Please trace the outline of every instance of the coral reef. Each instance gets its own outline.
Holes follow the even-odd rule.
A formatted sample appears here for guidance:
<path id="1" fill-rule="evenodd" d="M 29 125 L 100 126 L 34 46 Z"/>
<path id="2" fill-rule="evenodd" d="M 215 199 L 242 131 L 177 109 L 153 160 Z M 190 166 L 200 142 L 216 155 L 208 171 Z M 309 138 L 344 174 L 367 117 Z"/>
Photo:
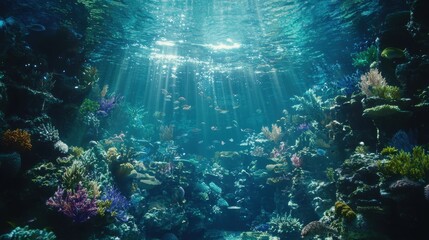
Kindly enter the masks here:
<path id="1" fill-rule="evenodd" d="M 7 149 L 23 152 L 32 150 L 31 135 L 29 132 L 25 130 L 19 129 L 12 130 L 8 129 L 3 133 L 2 138 L 2 143 Z"/>
<path id="2" fill-rule="evenodd" d="M 65 190 L 59 187 L 53 196 L 47 200 L 46 205 L 56 209 L 60 212 L 69 217 L 75 222 L 84 222 L 88 220 L 97 214 L 97 207 L 95 198 L 91 199 L 88 198 L 88 194 L 86 189 L 82 187 L 79 183 L 75 191 L 69 190 L 65 191 Z"/>

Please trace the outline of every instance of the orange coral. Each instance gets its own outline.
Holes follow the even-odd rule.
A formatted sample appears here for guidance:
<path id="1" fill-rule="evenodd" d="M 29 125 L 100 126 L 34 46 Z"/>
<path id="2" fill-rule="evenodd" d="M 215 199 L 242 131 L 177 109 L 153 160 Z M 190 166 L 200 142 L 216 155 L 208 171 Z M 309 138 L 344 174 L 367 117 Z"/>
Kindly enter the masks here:
<path id="1" fill-rule="evenodd" d="M 13 150 L 20 151 L 30 151 L 32 147 L 31 140 L 31 136 L 29 132 L 21 129 L 17 129 L 13 130 L 8 129 L 3 133 L 2 142 L 4 146 Z"/>

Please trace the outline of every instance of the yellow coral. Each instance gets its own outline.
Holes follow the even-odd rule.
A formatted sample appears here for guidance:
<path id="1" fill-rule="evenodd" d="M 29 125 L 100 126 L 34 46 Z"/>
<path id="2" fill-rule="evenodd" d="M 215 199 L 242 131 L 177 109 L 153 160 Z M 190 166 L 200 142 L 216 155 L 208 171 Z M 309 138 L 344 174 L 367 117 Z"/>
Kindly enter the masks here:
<path id="1" fill-rule="evenodd" d="M 83 154 L 84 153 L 84 149 L 81 147 L 75 147 L 75 146 L 71 148 L 71 152 L 72 156 L 76 158 L 80 158 Z"/>
<path id="2" fill-rule="evenodd" d="M 13 130 L 7 129 L 3 134 L 2 142 L 4 146 L 11 149 L 11 150 L 22 151 L 30 151 L 32 148 L 31 140 L 31 136 L 29 132 L 25 131 L 26 130 L 18 129 Z"/>
<path id="3" fill-rule="evenodd" d="M 130 163 L 124 163 L 120 164 L 119 170 L 119 174 L 122 175 L 130 175 L 131 171 L 134 170 L 134 166 Z"/>
<path id="4" fill-rule="evenodd" d="M 106 157 L 108 162 L 111 163 L 113 162 L 118 158 L 119 154 L 116 147 L 112 147 L 107 150 L 107 152 Z"/>
<path id="5" fill-rule="evenodd" d="M 335 204 L 335 212 L 339 215 L 347 220 L 354 220 L 356 217 L 356 213 L 352 210 L 350 206 L 348 206 L 345 202 L 339 201 L 338 200 Z"/>

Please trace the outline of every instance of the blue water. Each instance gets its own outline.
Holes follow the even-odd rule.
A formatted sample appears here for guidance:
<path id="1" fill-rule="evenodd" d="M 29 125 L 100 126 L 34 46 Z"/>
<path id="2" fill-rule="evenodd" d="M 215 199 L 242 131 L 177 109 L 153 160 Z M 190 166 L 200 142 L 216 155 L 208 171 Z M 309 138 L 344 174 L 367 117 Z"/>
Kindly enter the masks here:
<path id="1" fill-rule="evenodd" d="M 427 45 L 429 24 L 423 10 L 428 6 L 424 1 L 320 0 L 1 0 L 0 5 L 0 239 L 205 239 L 400 239 L 422 239 L 429 211 L 429 157 L 426 153 L 429 140 L 426 113 L 429 101 L 427 71 L 429 49 Z"/>

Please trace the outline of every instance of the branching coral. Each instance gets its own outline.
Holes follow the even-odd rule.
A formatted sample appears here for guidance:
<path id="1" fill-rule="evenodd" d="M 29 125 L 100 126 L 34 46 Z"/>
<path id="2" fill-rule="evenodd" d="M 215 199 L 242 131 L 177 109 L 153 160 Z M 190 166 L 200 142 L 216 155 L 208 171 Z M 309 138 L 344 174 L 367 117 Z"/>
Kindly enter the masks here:
<path id="1" fill-rule="evenodd" d="M 270 229 L 268 230 L 274 234 L 278 235 L 282 237 L 289 237 L 290 234 L 294 232 L 299 232 L 300 230 L 303 226 L 299 219 L 295 218 L 290 214 L 286 214 L 282 215 L 276 215 L 271 218 L 269 223 Z"/>
<path id="2" fill-rule="evenodd" d="M 271 131 L 270 131 L 268 127 L 264 126 L 261 130 L 265 137 L 270 140 L 275 142 L 275 143 L 279 142 L 282 138 L 284 134 L 282 131 L 282 128 L 276 124 L 272 124 Z"/>
<path id="3" fill-rule="evenodd" d="M 293 105 L 292 108 L 309 118 L 318 122 L 320 122 L 324 120 L 325 116 L 323 108 L 323 102 L 321 97 L 316 95 L 316 93 L 313 89 L 309 89 L 301 96 L 294 96 L 294 97 L 290 99 L 295 102 L 297 102 L 297 104 Z"/>
<path id="4" fill-rule="evenodd" d="M 73 219 L 74 222 L 83 222 L 88 220 L 97 214 L 97 207 L 95 198 L 90 199 L 88 196 L 87 190 L 79 183 L 75 192 L 70 190 L 66 191 L 59 187 L 53 196 L 47 200 L 46 204 L 51 207 L 58 209 L 58 211 L 69 217 Z"/>
<path id="5" fill-rule="evenodd" d="M 65 171 L 63 177 L 63 183 L 67 190 L 68 189 L 74 189 L 80 182 L 84 180 L 85 170 L 85 169 L 81 162 L 77 161 L 75 161 L 72 166 L 68 167 Z"/>
<path id="6" fill-rule="evenodd" d="M 418 146 L 413 148 L 412 154 L 406 152 L 401 150 L 399 153 L 395 154 L 389 156 L 390 159 L 385 163 L 380 164 L 381 171 L 386 175 L 390 175 L 395 174 L 407 177 L 414 180 L 423 180 L 429 176 L 429 155 L 427 155 L 422 147 Z"/>
<path id="7" fill-rule="evenodd" d="M 387 83 L 385 79 L 378 70 L 379 69 L 371 69 L 370 71 L 365 74 L 361 76 L 361 81 L 359 84 L 361 90 L 367 97 L 376 96 L 377 96 L 377 89 L 387 86 Z"/>
<path id="8" fill-rule="evenodd" d="M 377 47 L 374 45 L 370 45 L 366 50 L 353 54 L 352 53 L 353 66 L 356 67 L 368 67 L 374 62 L 377 60 Z"/>
<path id="9" fill-rule="evenodd" d="M 29 132 L 26 131 L 21 129 L 11 130 L 7 129 L 3 134 L 2 142 L 4 146 L 14 151 L 30 151 L 32 148 L 31 140 L 31 136 Z"/>
<path id="10" fill-rule="evenodd" d="M 54 143 L 58 141 L 60 139 L 58 130 L 51 124 L 49 123 L 45 123 L 47 124 L 42 124 L 35 129 L 37 135 L 40 141 L 45 142 L 50 142 Z"/>
<path id="11" fill-rule="evenodd" d="M 82 102 L 82 103 L 79 109 L 79 114 L 80 112 L 81 116 L 85 116 L 90 113 L 94 113 L 100 108 L 100 104 L 98 102 L 91 100 L 87 98 Z"/>
<path id="12" fill-rule="evenodd" d="M 399 87 L 393 86 L 388 85 L 385 79 L 377 69 L 372 69 L 365 74 L 361 76 L 361 80 L 359 86 L 362 92 L 368 97 L 374 96 L 385 99 L 392 99 L 390 100 L 400 99 L 400 91 Z"/>
<path id="13" fill-rule="evenodd" d="M 125 222 L 128 218 L 127 213 L 127 211 L 130 205 L 128 200 L 115 188 L 110 187 L 106 189 L 105 194 L 103 195 L 101 199 L 104 203 L 104 207 L 105 207 L 104 213 L 110 213 L 111 216 L 116 218 L 117 219 Z"/>

